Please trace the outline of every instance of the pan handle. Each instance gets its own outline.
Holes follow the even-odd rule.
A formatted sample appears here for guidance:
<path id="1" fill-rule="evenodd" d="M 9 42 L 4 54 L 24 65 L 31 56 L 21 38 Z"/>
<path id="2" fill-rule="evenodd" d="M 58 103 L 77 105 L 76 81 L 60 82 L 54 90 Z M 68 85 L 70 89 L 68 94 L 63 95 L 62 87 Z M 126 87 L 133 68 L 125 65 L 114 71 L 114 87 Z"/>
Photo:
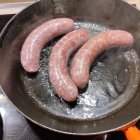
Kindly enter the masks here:
<path id="1" fill-rule="evenodd" d="M 123 130 L 123 131 L 127 139 L 128 140 L 140 140 L 140 131 L 136 126 L 132 126 L 128 128 L 129 129 Z"/>

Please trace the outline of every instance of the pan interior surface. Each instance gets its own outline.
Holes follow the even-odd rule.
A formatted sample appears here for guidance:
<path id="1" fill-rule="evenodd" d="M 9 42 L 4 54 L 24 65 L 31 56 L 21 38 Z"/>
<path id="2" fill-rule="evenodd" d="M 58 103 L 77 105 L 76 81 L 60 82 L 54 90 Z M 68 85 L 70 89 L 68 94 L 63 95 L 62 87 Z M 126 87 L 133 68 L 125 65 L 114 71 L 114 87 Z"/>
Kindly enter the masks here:
<path id="1" fill-rule="evenodd" d="M 135 94 L 139 81 L 139 59 L 132 45 L 129 49 L 125 49 L 120 48 L 107 50 L 97 58 L 95 62 L 91 65 L 90 78 L 87 87 L 83 90 L 79 90 L 79 95 L 77 101 L 70 103 L 64 101 L 57 96 L 49 80 L 48 71 L 48 67 L 49 57 L 51 50 L 55 44 L 62 37 L 59 37 L 48 43 L 42 52 L 40 63 L 40 68 L 39 72 L 35 74 L 31 74 L 27 73 L 23 70 L 21 74 L 22 80 L 28 95 L 39 108 L 45 111 L 47 111 L 59 117 L 70 119 L 81 120 L 99 119 L 113 113 L 117 111 L 125 105 L 132 99 Z M 104 31 L 111 30 L 107 27 L 102 25 L 91 23 L 79 22 L 75 22 L 75 28 L 85 28 L 89 30 L 90 36 L 94 36 L 94 35 Z M 68 66 L 70 66 L 70 60 Z"/>

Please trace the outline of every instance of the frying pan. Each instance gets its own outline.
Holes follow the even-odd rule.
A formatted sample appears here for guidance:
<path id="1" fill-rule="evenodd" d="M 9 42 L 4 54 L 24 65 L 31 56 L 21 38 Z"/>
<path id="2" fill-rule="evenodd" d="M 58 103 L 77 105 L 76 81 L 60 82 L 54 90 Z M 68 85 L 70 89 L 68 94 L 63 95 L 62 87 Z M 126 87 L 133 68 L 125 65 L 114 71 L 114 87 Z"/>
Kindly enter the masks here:
<path id="1" fill-rule="evenodd" d="M 139 47 L 140 43 L 140 14 L 139 10 L 125 2 L 120 0 L 107 0 L 106 2 L 103 0 L 52 0 L 45 0 L 37 2 L 25 9 L 10 20 L 1 33 L 0 38 L 0 84 L 3 91 L 13 105 L 27 118 L 33 122 L 45 128 L 62 133 L 77 135 L 92 135 L 105 133 L 118 130 L 123 130 L 128 138 L 133 135 L 127 133 L 132 130 L 137 132 L 136 138 L 140 139 L 139 132 L 134 125 L 136 121 L 140 118 L 140 106 L 139 102 L 140 98 L 139 75 L 139 61 L 140 51 Z M 92 86 L 87 87 L 84 91 L 80 91 L 79 99 L 84 99 L 83 95 L 94 92 L 96 91 L 89 92 L 91 87 L 97 87 L 103 83 L 105 84 L 104 88 L 111 87 L 106 84 L 111 79 L 107 80 L 109 75 L 114 74 L 113 77 L 120 73 L 120 84 L 115 84 L 114 78 L 110 81 L 114 83 L 113 91 L 117 91 L 118 94 L 107 91 L 109 96 L 104 95 L 99 92 L 97 96 L 99 100 L 99 104 L 96 103 L 96 98 L 93 100 L 95 101 L 94 106 L 90 107 L 92 114 L 82 114 L 83 110 L 80 113 L 81 105 L 80 107 L 81 100 L 71 104 L 67 103 L 60 99 L 55 95 L 48 78 L 47 69 L 48 60 L 51 49 L 54 45 L 61 37 L 56 38 L 47 44 L 41 55 L 40 64 L 40 69 L 38 73 L 30 74 L 25 72 L 22 67 L 20 61 L 20 53 L 22 45 L 29 33 L 36 27 L 45 21 L 56 17 L 67 17 L 72 18 L 75 22 L 75 28 L 83 27 L 88 29 L 90 31 L 90 35 L 94 35 L 99 32 L 112 29 L 121 29 L 129 32 L 133 34 L 135 40 L 134 45 L 125 49 L 114 49 L 108 50 L 99 56 L 91 68 L 91 78 L 89 84 Z M 106 82 L 99 82 L 93 78 L 99 70 L 103 76 Z M 111 68 L 108 75 L 105 75 L 102 71 L 106 70 L 106 67 Z M 97 85 L 93 86 L 95 80 Z M 103 95 L 101 99 L 99 95 Z M 103 102 L 105 98 L 107 102 Z"/>

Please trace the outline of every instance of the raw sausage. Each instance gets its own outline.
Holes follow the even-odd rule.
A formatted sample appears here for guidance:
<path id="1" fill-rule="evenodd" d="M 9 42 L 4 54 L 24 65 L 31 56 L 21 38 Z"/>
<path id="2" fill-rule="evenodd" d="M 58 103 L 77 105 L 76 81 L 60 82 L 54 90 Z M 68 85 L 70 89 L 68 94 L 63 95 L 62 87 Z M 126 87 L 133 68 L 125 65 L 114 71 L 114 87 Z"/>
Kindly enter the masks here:
<path id="1" fill-rule="evenodd" d="M 78 90 L 76 86 L 73 81 L 72 81 L 68 72 L 67 65 L 68 59 L 69 57 L 72 53 L 75 50 L 86 42 L 88 38 L 88 34 L 86 30 L 82 29 L 78 29 L 71 32 L 66 35 L 55 44 L 57 45 L 54 46 L 50 55 L 49 62 L 49 78 L 52 85 L 59 97 L 60 97 L 67 101 L 72 101 L 76 100 L 78 94 Z"/>
<path id="2" fill-rule="evenodd" d="M 74 24 L 73 20 L 72 19 L 64 18 L 56 18 L 58 19 L 53 19 L 46 22 L 42 24 L 38 27 L 32 31 L 26 39 L 22 47 L 21 54 L 21 63 L 24 69 L 28 72 L 37 72 L 39 68 L 39 63 L 40 55 L 41 51 L 45 45 L 47 43 L 52 39 L 59 35 L 68 33 L 69 32 L 73 30 Z"/>
<path id="3" fill-rule="evenodd" d="M 72 79 L 79 88 L 84 88 L 88 82 L 89 78 L 89 72 L 90 66 L 91 64 L 98 55 L 106 49 L 112 47 L 116 47 L 120 46 L 125 47 L 129 45 L 132 45 L 133 41 L 133 36 L 129 33 L 125 31 L 119 30 L 113 30 L 111 31 L 103 32 L 93 37 L 80 48 L 74 57 L 72 61 L 70 74 Z"/>

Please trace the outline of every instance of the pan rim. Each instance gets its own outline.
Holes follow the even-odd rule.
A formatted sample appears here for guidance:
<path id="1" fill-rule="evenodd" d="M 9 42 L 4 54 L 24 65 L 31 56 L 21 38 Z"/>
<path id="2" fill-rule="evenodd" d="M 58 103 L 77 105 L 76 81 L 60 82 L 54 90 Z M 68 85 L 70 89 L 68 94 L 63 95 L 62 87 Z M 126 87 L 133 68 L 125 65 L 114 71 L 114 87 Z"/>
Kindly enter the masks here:
<path id="1" fill-rule="evenodd" d="M 26 118 L 33 122 L 34 123 L 44 128 L 46 128 L 52 131 L 57 132 L 64 134 L 75 135 L 88 136 L 92 135 L 103 134 L 114 131 L 119 130 L 123 127 L 124 127 L 131 124 L 139 119 L 140 119 L 140 116 L 127 123 L 126 123 L 123 125 L 121 125 L 113 129 L 108 130 L 95 133 L 73 133 L 59 130 L 48 127 L 45 125 L 41 124 L 34 120 L 29 117 L 25 114 L 15 105 L 14 104 L 8 97 L 4 91 L 2 87 L 0 87 L 3 91 L 4 95 L 8 100 L 18 111 L 19 112 Z M 0 43 L 1 45 L 1 41 L 7 29 L 10 25 L 11 22 L 22 12 L 27 8 L 23 9 L 21 12 L 20 12 L 12 17 L 10 20 L 3 29 L 0 34 Z M 120 0 L 120 1 L 124 1 L 123 2 L 128 4 L 137 10 L 140 11 L 138 8 L 132 5 L 124 0 Z M 38 1 L 32 4 L 28 7 L 26 7 L 28 8 L 36 3 L 40 2 Z"/>

